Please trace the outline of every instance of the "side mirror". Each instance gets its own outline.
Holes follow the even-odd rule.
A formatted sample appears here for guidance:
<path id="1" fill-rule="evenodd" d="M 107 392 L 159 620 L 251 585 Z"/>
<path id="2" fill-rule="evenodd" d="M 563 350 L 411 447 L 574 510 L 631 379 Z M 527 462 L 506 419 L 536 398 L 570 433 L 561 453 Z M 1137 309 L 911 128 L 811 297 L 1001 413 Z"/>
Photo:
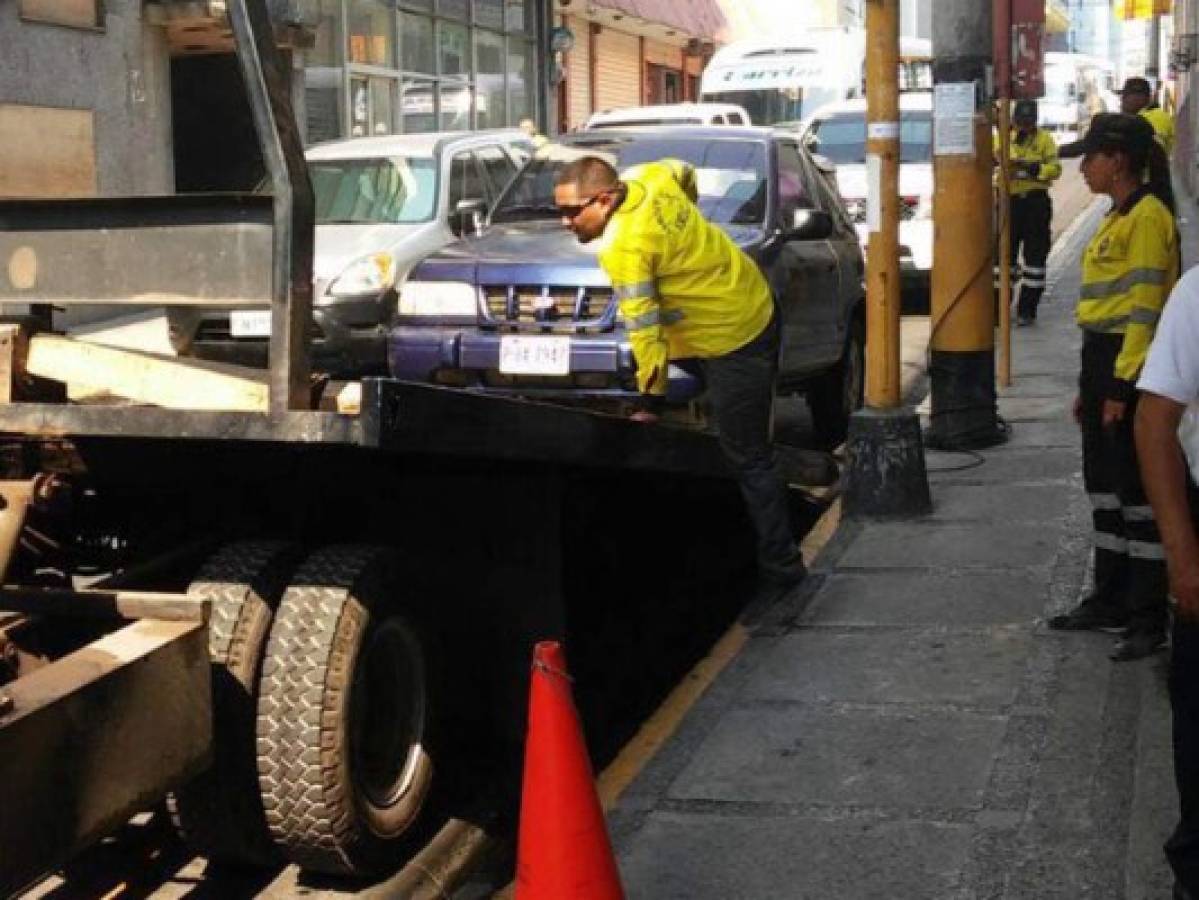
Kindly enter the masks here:
<path id="1" fill-rule="evenodd" d="M 487 203 L 481 199 L 464 199 L 457 204 L 451 216 L 451 229 L 460 237 L 476 235 L 482 232 L 487 212 Z"/>
<path id="2" fill-rule="evenodd" d="M 793 211 L 790 215 L 790 220 L 785 223 L 784 230 L 784 235 L 787 240 L 823 240 L 828 238 L 833 234 L 834 228 L 833 220 L 830 214 L 822 210 L 802 208 Z"/>

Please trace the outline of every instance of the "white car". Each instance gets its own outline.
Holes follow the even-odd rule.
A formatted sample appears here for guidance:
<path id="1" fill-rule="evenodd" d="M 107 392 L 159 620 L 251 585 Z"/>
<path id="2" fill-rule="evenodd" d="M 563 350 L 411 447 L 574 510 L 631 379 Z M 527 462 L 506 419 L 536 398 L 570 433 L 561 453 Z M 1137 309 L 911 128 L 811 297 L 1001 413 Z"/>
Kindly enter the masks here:
<path id="1" fill-rule="evenodd" d="M 933 235 L 932 97 L 926 93 L 909 93 L 900 95 L 900 126 L 901 156 L 899 187 L 901 199 L 899 236 L 901 272 L 906 285 L 922 290 L 926 288 L 932 267 Z M 867 242 L 866 101 L 855 99 L 830 104 L 816 111 L 801 127 L 805 145 L 813 152 L 835 163 L 838 187 L 857 230 L 864 250 Z"/>
<path id="2" fill-rule="evenodd" d="M 685 103 L 614 109 L 595 113 L 586 122 L 584 129 L 636 127 L 649 126 L 697 126 L 720 125 L 747 126 L 752 125 L 749 115 L 741 106 L 721 103 L 696 103 Z"/>
<path id="3" fill-rule="evenodd" d="M 412 267 L 479 223 L 532 152 L 532 143 L 524 131 L 504 131 L 395 135 L 349 139 L 317 145 L 305 152 L 315 197 L 315 233 L 312 358 L 318 369 L 337 375 L 355 375 L 386 371 L 385 333 L 396 311 L 398 292 Z M 168 312 L 171 342 L 177 353 L 259 366 L 266 360 L 270 318 L 269 310 L 172 307 Z"/>

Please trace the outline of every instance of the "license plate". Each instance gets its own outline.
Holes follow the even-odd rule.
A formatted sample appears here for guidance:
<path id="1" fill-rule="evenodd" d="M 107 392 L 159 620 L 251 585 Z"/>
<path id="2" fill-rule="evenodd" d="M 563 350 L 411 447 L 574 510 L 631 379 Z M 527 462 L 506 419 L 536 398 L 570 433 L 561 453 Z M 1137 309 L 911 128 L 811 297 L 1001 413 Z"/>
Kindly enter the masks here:
<path id="1" fill-rule="evenodd" d="M 570 373 L 570 354 L 571 342 L 569 337 L 511 336 L 501 336 L 499 369 L 502 374 L 523 375 L 565 375 Z"/>
<path id="2" fill-rule="evenodd" d="M 269 337 L 271 333 L 271 310 L 261 310 L 233 311 L 230 314 L 230 333 L 232 337 Z"/>

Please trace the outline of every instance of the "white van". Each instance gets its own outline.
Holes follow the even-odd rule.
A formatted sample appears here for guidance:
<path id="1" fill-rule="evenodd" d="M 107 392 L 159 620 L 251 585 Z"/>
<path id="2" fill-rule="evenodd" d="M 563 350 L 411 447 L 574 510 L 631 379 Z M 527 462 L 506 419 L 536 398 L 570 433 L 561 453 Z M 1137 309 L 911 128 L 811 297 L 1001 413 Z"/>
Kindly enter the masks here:
<path id="1" fill-rule="evenodd" d="M 748 113 L 739 105 L 720 103 L 690 103 L 686 103 L 613 109 L 595 113 L 586 122 L 584 129 L 654 126 L 675 126 L 692 125 L 697 126 L 718 125 L 748 126 L 752 124 Z"/>

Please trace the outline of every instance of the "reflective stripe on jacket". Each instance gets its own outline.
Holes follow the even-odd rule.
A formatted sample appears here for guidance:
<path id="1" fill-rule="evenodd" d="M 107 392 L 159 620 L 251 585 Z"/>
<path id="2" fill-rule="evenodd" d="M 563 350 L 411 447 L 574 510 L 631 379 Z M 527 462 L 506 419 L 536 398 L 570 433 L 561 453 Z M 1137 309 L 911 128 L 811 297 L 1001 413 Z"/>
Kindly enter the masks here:
<path id="1" fill-rule="evenodd" d="M 637 385 L 643 393 L 662 394 L 666 391 L 667 362 L 671 359 L 716 357 L 740 348 L 763 332 L 773 313 L 771 290 L 758 266 L 718 227 L 706 221 L 695 204 L 695 173 L 691 166 L 673 159 L 637 166 L 621 175 L 629 193 L 609 222 L 599 248 L 599 262 L 611 280 L 637 364 Z"/>
<path id="2" fill-rule="evenodd" d="M 1061 176 L 1062 170 L 1058 155 L 1057 145 L 1052 136 L 1045 130 L 1037 128 L 1025 140 L 1021 140 L 1016 129 L 1012 129 L 1010 144 L 1011 165 L 1016 169 L 1022 163 L 1040 163 L 1040 168 L 1035 178 L 1017 178 L 1013 176 L 1009 183 L 1009 193 L 1013 196 L 1021 196 L 1033 190 L 1047 190 L 1053 181 Z M 993 149 L 997 159 L 1001 149 L 998 134 L 993 138 Z"/>
<path id="3" fill-rule="evenodd" d="M 1173 117 L 1163 109 L 1159 107 L 1151 107 L 1141 111 L 1140 115 L 1148 121 L 1153 128 L 1158 141 L 1164 148 L 1168 157 L 1172 152 L 1175 140 L 1175 125 Z"/>
<path id="4" fill-rule="evenodd" d="M 1082 280 L 1076 320 L 1081 328 L 1089 332 L 1123 335 L 1122 349 L 1115 363 L 1113 399 L 1126 399 L 1131 396 L 1151 343 L 1166 299 L 1179 276 L 1179 239 L 1173 216 L 1165 205 L 1143 186 L 1121 207 L 1108 214 L 1085 251 L 1082 266 Z"/>

